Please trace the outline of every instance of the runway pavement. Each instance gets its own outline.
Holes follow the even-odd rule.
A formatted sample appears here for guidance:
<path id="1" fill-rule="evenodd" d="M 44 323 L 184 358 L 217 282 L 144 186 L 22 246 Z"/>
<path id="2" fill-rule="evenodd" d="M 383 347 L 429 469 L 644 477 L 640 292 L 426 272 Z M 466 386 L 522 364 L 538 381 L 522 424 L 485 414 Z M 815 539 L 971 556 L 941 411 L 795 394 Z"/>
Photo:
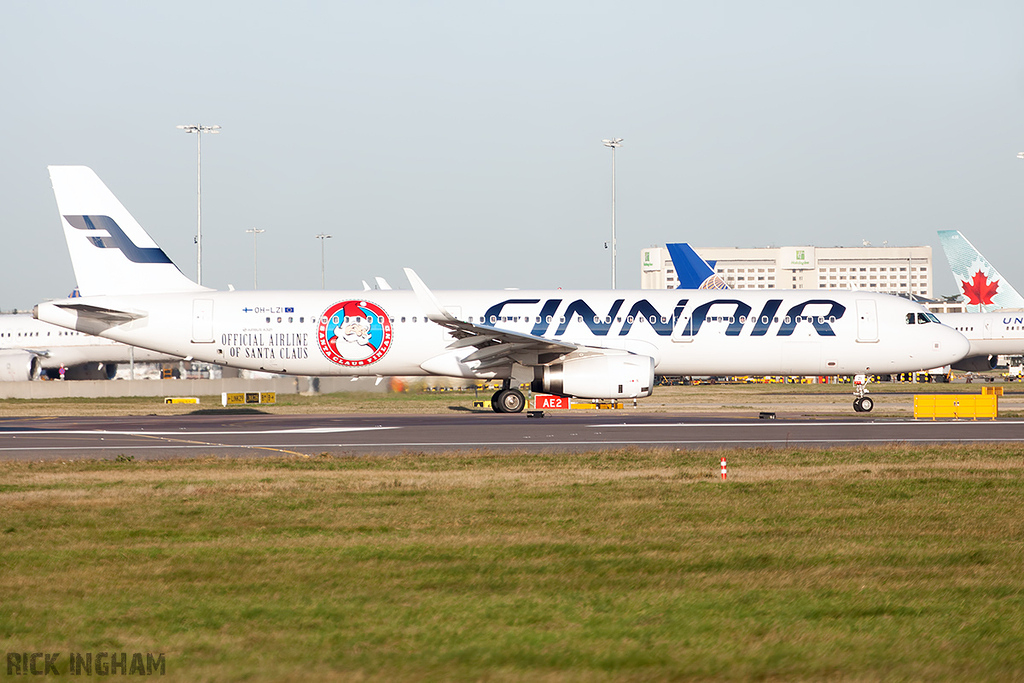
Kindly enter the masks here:
<path id="1" fill-rule="evenodd" d="M 586 414 L 548 413 L 541 419 L 481 412 L 462 412 L 449 415 L 329 415 L 201 414 L 173 416 L 0 418 L 0 458 L 29 460 L 134 457 L 139 460 L 171 457 L 348 454 L 373 455 L 458 450 L 561 451 L 571 452 L 632 446 L 701 449 L 766 446 L 770 447 L 943 442 L 1024 442 L 1024 421 L 1013 419 L 990 421 L 921 421 L 864 417 L 762 420 L 755 417 L 634 414 L 590 411 Z"/>

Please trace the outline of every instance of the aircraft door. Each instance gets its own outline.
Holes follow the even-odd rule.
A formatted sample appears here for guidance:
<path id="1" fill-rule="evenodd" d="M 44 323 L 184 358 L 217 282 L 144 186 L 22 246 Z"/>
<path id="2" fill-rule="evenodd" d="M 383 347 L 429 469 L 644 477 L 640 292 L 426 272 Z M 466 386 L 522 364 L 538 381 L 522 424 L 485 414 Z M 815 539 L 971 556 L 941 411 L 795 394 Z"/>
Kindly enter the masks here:
<path id="1" fill-rule="evenodd" d="M 688 343 L 693 341 L 694 337 L 694 331 L 695 325 L 690 315 L 687 315 L 677 322 L 672 332 L 671 338 L 672 342 L 683 342 Z"/>
<path id="2" fill-rule="evenodd" d="M 207 299 L 197 299 L 193 301 L 193 311 L 192 342 L 197 343 L 211 343 L 214 341 L 213 332 L 213 300 Z"/>
<path id="3" fill-rule="evenodd" d="M 857 300 L 856 304 L 858 317 L 857 326 L 857 342 L 878 342 L 878 328 L 876 302 L 872 300 Z"/>
<path id="4" fill-rule="evenodd" d="M 993 339 L 993 322 L 992 317 L 986 317 L 984 320 L 984 340 Z"/>

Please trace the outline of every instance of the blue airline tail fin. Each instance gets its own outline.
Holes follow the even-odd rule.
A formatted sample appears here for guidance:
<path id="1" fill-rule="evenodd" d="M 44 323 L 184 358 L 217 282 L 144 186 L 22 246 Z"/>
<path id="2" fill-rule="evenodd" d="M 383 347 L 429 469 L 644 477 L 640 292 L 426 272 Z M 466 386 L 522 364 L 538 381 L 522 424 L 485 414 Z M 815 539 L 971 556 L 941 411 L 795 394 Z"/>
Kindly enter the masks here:
<path id="1" fill-rule="evenodd" d="M 670 243 L 666 245 L 675 268 L 679 284 L 678 289 L 728 289 L 728 286 L 722 278 L 716 274 L 713 268 L 696 253 L 688 243 Z"/>

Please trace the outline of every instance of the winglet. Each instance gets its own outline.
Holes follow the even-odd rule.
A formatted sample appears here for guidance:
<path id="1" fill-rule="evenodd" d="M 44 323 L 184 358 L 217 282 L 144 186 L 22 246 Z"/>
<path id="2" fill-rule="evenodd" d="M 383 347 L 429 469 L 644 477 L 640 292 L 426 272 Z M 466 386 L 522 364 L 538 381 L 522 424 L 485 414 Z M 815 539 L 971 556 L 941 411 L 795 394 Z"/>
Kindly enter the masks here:
<path id="1" fill-rule="evenodd" d="M 458 320 L 444 309 L 434 295 L 416 273 L 411 268 L 404 268 L 404 271 L 411 285 L 419 303 L 425 312 L 429 320 L 440 323 L 445 322 L 454 322 Z"/>

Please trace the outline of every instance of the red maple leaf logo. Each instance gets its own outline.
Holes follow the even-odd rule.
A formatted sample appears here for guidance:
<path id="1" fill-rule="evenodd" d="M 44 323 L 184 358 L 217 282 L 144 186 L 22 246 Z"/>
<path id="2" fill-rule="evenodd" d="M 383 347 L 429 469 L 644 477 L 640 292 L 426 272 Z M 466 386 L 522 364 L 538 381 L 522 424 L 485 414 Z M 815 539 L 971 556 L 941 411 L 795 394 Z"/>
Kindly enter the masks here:
<path id="1" fill-rule="evenodd" d="M 999 280 L 989 282 L 986 276 L 980 270 L 974 274 L 970 283 L 966 281 L 960 281 L 964 295 L 968 297 L 968 305 L 993 304 L 992 297 L 998 292 Z"/>

